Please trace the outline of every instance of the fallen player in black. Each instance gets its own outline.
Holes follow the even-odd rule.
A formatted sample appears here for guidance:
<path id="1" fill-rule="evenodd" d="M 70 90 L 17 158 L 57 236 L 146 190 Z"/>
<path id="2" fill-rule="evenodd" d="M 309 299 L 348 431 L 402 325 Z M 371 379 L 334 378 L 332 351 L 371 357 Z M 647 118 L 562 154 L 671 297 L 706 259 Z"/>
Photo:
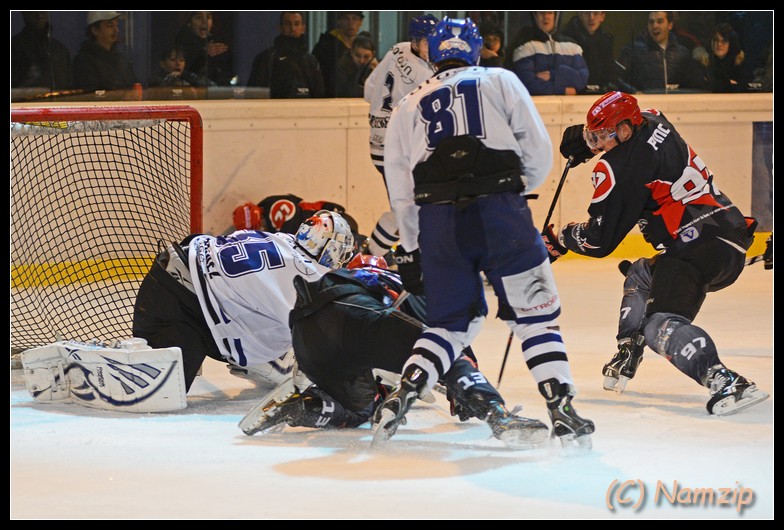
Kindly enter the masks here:
<path id="1" fill-rule="evenodd" d="M 313 384 L 304 389 L 295 374 L 293 384 L 287 390 L 283 385 L 268 395 L 240 423 L 241 429 L 249 435 L 285 425 L 319 428 L 354 428 L 366 423 L 397 380 L 388 380 L 388 386 L 378 373 L 399 375 L 413 345 L 423 330 L 424 299 L 404 292 L 398 274 L 375 266 L 356 269 L 337 269 L 316 282 L 296 282 L 298 300 L 290 316 L 294 348 L 299 368 Z M 519 447 L 540 445 L 549 438 L 549 428 L 540 421 L 518 416 L 508 410 L 503 399 L 478 368 L 469 347 L 442 380 L 453 414 L 463 421 L 478 417 L 489 425 L 494 436 L 508 445 Z M 361 256 L 365 261 L 374 257 Z"/>

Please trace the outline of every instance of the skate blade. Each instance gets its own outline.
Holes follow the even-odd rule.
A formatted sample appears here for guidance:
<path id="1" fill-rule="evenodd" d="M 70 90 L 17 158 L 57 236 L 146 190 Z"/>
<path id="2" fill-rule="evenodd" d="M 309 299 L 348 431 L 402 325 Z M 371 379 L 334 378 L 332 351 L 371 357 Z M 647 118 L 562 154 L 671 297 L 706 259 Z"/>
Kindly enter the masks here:
<path id="1" fill-rule="evenodd" d="M 549 442 L 550 436 L 549 429 L 545 428 L 538 429 L 529 429 L 519 430 L 511 429 L 500 434 L 498 437 L 506 446 L 521 449 L 532 449 L 545 446 Z"/>
<path id="2" fill-rule="evenodd" d="M 393 436 L 397 429 L 398 423 L 395 419 L 395 414 L 391 411 L 385 408 L 381 413 L 381 417 L 379 421 L 374 427 L 373 436 L 371 443 L 371 448 L 380 447 Z"/>
<path id="3" fill-rule="evenodd" d="M 629 378 L 620 374 L 618 378 L 607 376 L 604 377 L 603 388 L 609 391 L 613 391 L 619 394 L 623 393 L 630 378 Z"/>
<path id="4" fill-rule="evenodd" d="M 268 411 L 273 410 L 276 404 L 275 400 L 265 400 L 252 409 L 238 424 L 239 428 L 247 435 L 250 436 L 263 430 L 263 426 L 274 416 L 268 413 Z"/>
<path id="5" fill-rule="evenodd" d="M 580 454 L 590 452 L 592 449 L 592 439 L 590 435 L 577 436 L 573 434 L 568 434 L 560 437 L 561 445 L 563 449 L 572 454 Z"/>
<path id="6" fill-rule="evenodd" d="M 743 393 L 740 398 L 736 400 L 734 396 L 728 396 L 714 404 L 712 414 L 719 416 L 726 416 L 743 410 L 768 399 L 770 395 L 754 386 L 746 389 Z"/>

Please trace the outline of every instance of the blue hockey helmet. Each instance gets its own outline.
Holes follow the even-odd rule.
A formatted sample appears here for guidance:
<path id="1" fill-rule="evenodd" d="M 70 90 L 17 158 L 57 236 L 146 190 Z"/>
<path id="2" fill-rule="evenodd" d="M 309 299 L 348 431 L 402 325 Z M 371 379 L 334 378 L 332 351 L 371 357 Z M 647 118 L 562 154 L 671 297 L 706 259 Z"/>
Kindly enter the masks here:
<path id="1" fill-rule="evenodd" d="M 477 65 L 483 43 L 482 37 L 477 26 L 470 18 L 460 19 L 455 19 L 444 17 L 436 26 L 434 31 L 428 37 L 429 57 L 431 62 L 435 64 L 451 59 L 459 60 L 471 65 Z"/>
<path id="2" fill-rule="evenodd" d="M 428 14 L 419 16 L 410 19 L 408 31 L 410 41 L 417 41 L 428 36 L 436 26 L 439 20 L 435 16 Z"/>

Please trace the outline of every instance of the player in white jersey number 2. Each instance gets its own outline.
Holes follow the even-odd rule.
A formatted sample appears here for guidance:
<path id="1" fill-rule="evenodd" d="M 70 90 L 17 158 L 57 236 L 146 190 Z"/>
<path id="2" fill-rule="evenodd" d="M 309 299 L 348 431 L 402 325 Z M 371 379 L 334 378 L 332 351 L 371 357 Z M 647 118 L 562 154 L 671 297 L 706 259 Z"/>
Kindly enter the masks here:
<path id="1" fill-rule="evenodd" d="M 206 355 L 226 363 L 233 374 L 251 379 L 267 386 L 275 386 L 290 374 L 295 360 L 288 318 L 296 300 L 293 280 L 297 275 L 314 282 L 329 270 L 345 265 L 354 253 L 354 240 L 349 224 L 339 213 L 322 210 L 303 222 L 295 235 L 251 230 L 240 230 L 224 236 L 196 235 L 161 252 L 140 287 L 134 311 L 133 336 L 146 339 L 152 348 L 179 346 L 182 350 L 186 384 L 189 389 Z"/>
<path id="2" fill-rule="evenodd" d="M 522 354 L 547 403 L 554 434 L 563 443 L 589 447 L 594 423 L 577 415 L 571 403 L 575 391 L 564 344 L 556 320 L 560 313 L 560 303 L 547 252 L 539 231 L 535 228 L 525 194 L 542 184 L 552 168 L 552 143 L 528 91 L 514 73 L 505 69 L 476 67 L 483 42 L 476 25 L 469 19 L 442 19 L 428 38 L 429 57 L 438 70 L 434 76 L 402 99 L 391 115 L 385 141 L 385 167 L 392 209 L 399 223 L 400 241 L 396 253 L 398 269 L 405 288 L 415 294 L 425 293 L 427 301 L 427 324 L 404 367 L 400 384 L 374 413 L 374 442 L 393 436 L 414 401 L 432 388 L 479 332 L 487 312 L 482 271 L 498 296 L 498 317 L 505 321 L 522 342 Z"/>
<path id="3" fill-rule="evenodd" d="M 372 162 L 384 178 L 385 186 L 387 185 L 384 169 L 384 144 L 388 120 L 393 109 L 405 95 L 431 77 L 434 71 L 429 61 L 427 43 L 427 36 L 436 27 L 437 19 L 432 15 L 423 15 L 412 18 L 409 24 L 409 41 L 394 45 L 368 77 L 364 86 L 364 98 L 370 105 L 369 112 L 370 134 L 370 153 Z M 394 214 L 390 211 L 386 211 L 379 218 L 367 242 L 368 250 L 373 255 L 384 256 L 396 245 L 399 237 L 397 223 Z"/>

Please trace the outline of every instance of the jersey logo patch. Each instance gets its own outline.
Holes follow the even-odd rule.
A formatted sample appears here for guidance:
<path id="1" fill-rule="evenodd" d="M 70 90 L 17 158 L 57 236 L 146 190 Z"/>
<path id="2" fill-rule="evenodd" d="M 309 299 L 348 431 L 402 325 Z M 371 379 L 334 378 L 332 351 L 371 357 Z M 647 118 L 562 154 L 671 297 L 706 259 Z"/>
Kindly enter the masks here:
<path id="1" fill-rule="evenodd" d="M 612 169 L 604 160 L 600 160 L 594 169 L 591 177 L 594 190 L 594 194 L 591 200 L 591 203 L 598 203 L 605 199 L 610 193 L 614 187 L 616 182 Z"/>
<path id="2" fill-rule="evenodd" d="M 293 218 L 296 213 L 297 209 L 296 205 L 291 200 L 281 199 L 274 202 L 270 208 L 269 218 L 276 231 L 281 231 L 284 224 Z"/>

